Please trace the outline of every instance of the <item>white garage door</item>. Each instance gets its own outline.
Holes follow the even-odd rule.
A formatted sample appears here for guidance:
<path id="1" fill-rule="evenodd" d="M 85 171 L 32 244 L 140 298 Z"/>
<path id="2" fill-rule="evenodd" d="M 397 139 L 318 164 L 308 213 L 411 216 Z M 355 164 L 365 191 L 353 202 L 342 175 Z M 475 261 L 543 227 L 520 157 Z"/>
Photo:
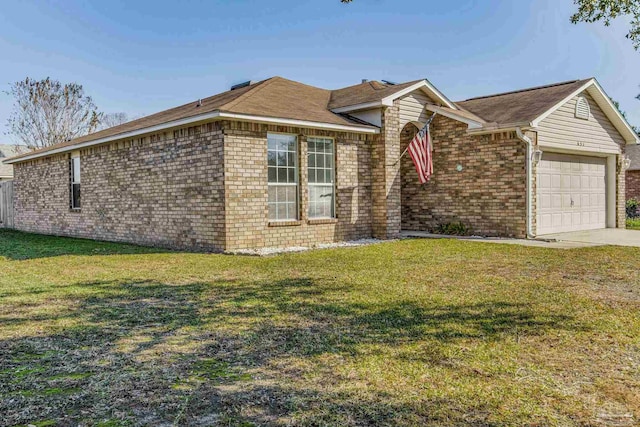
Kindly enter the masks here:
<path id="1" fill-rule="evenodd" d="M 602 158 L 544 153 L 542 159 L 538 164 L 537 195 L 537 235 L 545 234 L 604 228 L 606 227 L 606 159 Z"/>

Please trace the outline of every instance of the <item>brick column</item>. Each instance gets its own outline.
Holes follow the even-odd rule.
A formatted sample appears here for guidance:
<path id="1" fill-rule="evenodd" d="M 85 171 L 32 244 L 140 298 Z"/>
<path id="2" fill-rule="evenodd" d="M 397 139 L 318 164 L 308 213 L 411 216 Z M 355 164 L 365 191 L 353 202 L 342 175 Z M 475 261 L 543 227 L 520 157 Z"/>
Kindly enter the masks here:
<path id="1" fill-rule="evenodd" d="M 400 164 L 398 160 L 400 150 L 399 107 L 396 105 L 385 108 L 382 115 L 382 124 L 380 136 L 373 144 L 372 155 L 372 167 L 373 235 L 377 238 L 385 239 L 398 237 L 401 227 L 401 207 Z"/>
<path id="2" fill-rule="evenodd" d="M 617 180 L 616 184 L 617 190 L 617 195 L 616 199 L 617 203 L 616 209 L 617 223 L 617 228 L 626 228 L 626 171 L 625 171 L 622 163 L 624 156 L 624 146 L 623 149 L 623 155 L 618 156 L 617 163 Z"/>

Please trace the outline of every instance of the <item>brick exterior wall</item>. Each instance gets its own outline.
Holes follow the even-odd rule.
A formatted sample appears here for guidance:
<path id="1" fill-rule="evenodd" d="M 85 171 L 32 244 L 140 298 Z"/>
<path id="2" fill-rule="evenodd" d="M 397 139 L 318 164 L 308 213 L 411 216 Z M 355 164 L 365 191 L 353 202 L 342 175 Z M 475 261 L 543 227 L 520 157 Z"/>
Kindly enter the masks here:
<path id="1" fill-rule="evenodd" d="M 412 124 L 399 131 L 400 106 L 394 105 L 383 110 L 383 126 L 378 136 L 233 121 L 222 121 L 177 129 L 81 150 L 82 208 L 80 212 L 71 211 L 69 204 L 69 153 L 15 164 L 15 228 L 25 231 L 203 251 L 233 250 L 266 247 L 309 246 L 316 244 L 370 237 L 395 238 L 401 229 L 435 231 L 439 225 L 461 221 L 476 235 L 526 237 L 526 145 L 511 132 L 491 135 L 473 136 L 467 134 L 467 125 L 438 114 L 431 127 L 434 144 L 434 177 L 424 186 L 420 186 L 410 156 L 397 159 L 417 130 Z M 299 138 L 299 219 L 285 223 L 268 222 L 267 137 L 268 132 L 292 134 Z M 311 136 L 334 138 L 336 154 L 336 218 L 331 220 L 312 220 L 308 219 L 307 156 L 307 139 Z M 618 173 L 617 225 L 624 228 L 624 173 Z M 533 190 L 535 204 L 535 168 Z M 536 133 L 529 134 L 535 142 Z"/>
<path id="2" fill-rule="evenodd" d="M 241 122 L 224 122 L 225 135 L 224 142 L 226 207 L 226 249 L 230 251 L 241 249 L 265 247 L 310 246 L 315 244 L 372 237 L 372 159 L 371 144 L 372 136 Z M 267 136 L 268 132 L 283 133 L 297 135 L 299 147 L 299 220 L 285 223 L 269 222 L 267 200 Z M 309 220 L 308 215 L 307 164 L 307 136 L 329 137 L 334 139 L 336 152 L 336 220 Z"/>
<path id="3" fill-rule="evenodd" d="M 626 173 L 625 185 L 626 187 L 626 201 L 633 198 L 639 200 L 640 200 L 640 170 L 627 170 Z"/>
<path id="4" fill-rule="evenodd" d="M 82 206 L 80 211 L 70 210 L 69 165 L 69 154 L 55 155 L 15 165 L 15 227 L 20 230 L 31 232 L 125 242 L 182 249 L 222 250 L 224 242 L 224 206 L 222 150 L 223 146 L 222 130 L 217 122 L 203 125 L 173 130 L 140 138 L 116 142 L 80 151 Z"/>
<path id="5" fill-rule="evenodd" d="M 423 186 L 420 185 L 410 156 L 406 155 L 401 160 L 401 171 L 402 229 L 436 231 L 439 225 L 455 222 L 462 222 L 476 235 L 526 237 L 526 144 L 519 140 L 514 133 L 476 136 L 466 134 L 467 125 L 438 114 L 431 127 L 433 142 L 434 174 L 429 182 Z M 416 127 L 410 124 L 402 130 L 399 154 L 407 146 L 417 131 Z M 462 166 L 462 171 L 457 171 L 458 164 Z"/>

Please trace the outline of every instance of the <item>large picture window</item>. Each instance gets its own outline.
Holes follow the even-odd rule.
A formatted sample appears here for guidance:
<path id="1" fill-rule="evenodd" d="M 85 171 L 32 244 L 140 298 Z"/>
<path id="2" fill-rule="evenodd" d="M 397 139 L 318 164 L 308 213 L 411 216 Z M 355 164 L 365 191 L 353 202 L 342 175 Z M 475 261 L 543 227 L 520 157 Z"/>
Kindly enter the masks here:
<path id="1" fill-rule="evenodd" d="M 72 157 L 70 160 L 70 174 L 71 182 L 70 186 L 71 198 L 71 209 L 81 209 L 81 196 L 80 163 L 80 157 Z"/>
<path id="2" fill-rule="evenodd" d="M 327 138 L 308 138 L 308 164 L 309 218 L 335 218 L 335 187 L 334 183 L 335 175 L 334 148 L 334 140 Z"/>
<path id="3" fill-rule="evenodd" d="M 294 220 L 298 220 L 298 160 L 297 137 L 293 135 L 275 134 L 268 134 L 268 202 L 269 220 L 279 221 Z"/>

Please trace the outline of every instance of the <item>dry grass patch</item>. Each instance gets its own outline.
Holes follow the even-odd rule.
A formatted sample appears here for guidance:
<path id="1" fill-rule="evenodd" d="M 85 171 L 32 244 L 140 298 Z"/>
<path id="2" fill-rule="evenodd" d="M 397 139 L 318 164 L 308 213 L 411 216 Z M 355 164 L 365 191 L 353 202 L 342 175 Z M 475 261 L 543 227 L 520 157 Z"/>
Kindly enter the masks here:
<path id="1" fill-rule="evenodd" d="M 572 250 L 552 250 L 445 240 L 411 240 L 358 248 L 325 250 L 263 258 L 165 252 L 147 248 L 0 231 L 0 412 L 6 425 L 192 425 L 196 426 L 315 425 L 531 425 L 636 425 L 640 419 L 640 280 L 637 267 L 640 249 L 604 247 Z"/>

